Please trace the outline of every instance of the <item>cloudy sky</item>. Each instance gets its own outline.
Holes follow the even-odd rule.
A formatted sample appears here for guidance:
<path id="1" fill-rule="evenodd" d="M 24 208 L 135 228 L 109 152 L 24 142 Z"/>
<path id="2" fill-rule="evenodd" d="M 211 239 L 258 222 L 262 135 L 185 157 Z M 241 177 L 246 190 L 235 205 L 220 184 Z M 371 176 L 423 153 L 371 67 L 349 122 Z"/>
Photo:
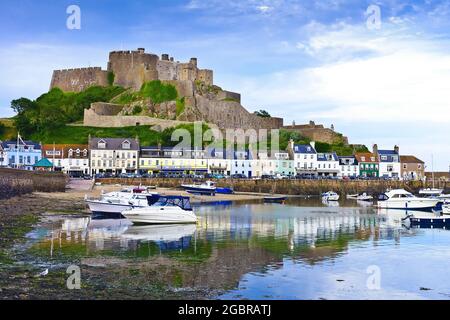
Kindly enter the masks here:
<path id="1" fill-rule="evenodd" d="M 374 144 L 385 149 L 398 144 L 402 154 L 415 154 L 428 163 L 429 170 L 433 153 L 435 170 L 450 170 L 450 1 L 423 0 L 419 1 L 386 0 L 380 1 L 342 0 L 243 0 L 237 1 L 215 0 L 81 0 L 77 1 L 49 0 L 2 0 L 0 14 L 0 116 L 13 116 L 9 104 L 12 99 L 24 96 L 34 99 L 48 89 L 53 69 L 87 66 L 106 66 L 109 50 L 143 48 L 155 53 L 169 53 L 181 61 L 197 56 L 201 67 L 215 70 L 215 83 L 226 89 L 242 93 L 244 106 L 250 110 L 265 109 L 275 116 L 285 117 L 285 123 L 302 123 L 314 120 L 327 126 L 333 125 L 353 143 Z M 67 8 L 77 4 L 81 10 L 81 30 L 70 30 L 66 28 Z M 377 20 L 377 7 L 381 16 Z"/>

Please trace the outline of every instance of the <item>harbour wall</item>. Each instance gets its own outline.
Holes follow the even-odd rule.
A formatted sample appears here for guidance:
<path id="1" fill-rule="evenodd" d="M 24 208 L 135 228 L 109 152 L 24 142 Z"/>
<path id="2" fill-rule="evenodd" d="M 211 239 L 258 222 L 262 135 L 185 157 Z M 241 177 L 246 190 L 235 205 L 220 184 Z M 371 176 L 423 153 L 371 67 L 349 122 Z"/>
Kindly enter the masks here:
<path id="1" fill-rule="evenodd" d="M 403 188 L 411 192 L 416 193 L 425 185 L 419 181 L 410 181 L 406 182 L 402 181 L 364 180 L 353 181 L 331 180 L 233 180 L 220 180 L 216 181 L 218 186 L 223 187 L 233 187 L 236 192 L 265 193 L 292 195 L 317 196 L 323 192 L 334 191 L 343 196 L 350 194 L 365 192 L 372 194 L 380 194 L 384 192 L 389 188 Z M 192 183 L 192 180 L 184 179 L 141 179 L 139 178 L 131 179 L 109 178 L 107 179 L 98 179 L 95 181 L 105 184 L 138 185 L 152 185 L 164 188 L 178 188 L 183 183 Z"/>
<path id="2" fill-rule="evenodd" d="M 4 168 L 0 168 L 0 199 L 6 199 L 34 192 L 64 192 L 68 178 L 62 173 L 38 172 L 18 170 Z"/>

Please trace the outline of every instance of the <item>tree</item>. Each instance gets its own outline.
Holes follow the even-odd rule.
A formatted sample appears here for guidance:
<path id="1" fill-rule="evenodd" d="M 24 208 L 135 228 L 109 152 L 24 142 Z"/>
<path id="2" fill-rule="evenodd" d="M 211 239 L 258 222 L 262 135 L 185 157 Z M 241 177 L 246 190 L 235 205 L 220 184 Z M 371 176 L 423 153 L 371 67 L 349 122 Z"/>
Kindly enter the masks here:
<path id="1" fill-rule="evenodd" d="M 260 117 L 265 118 L 270 118 L 271 116 L 267 111 L 263 110 L 259 110 L 259 111 L 254 112 L 254 114 Z"/>

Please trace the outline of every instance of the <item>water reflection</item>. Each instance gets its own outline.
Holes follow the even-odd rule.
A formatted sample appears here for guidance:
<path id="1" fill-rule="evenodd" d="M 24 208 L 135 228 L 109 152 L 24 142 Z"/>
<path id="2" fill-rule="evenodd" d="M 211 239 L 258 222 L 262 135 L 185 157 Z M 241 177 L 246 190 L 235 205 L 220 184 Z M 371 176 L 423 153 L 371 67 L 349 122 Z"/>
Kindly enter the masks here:
<path id="1" fill-rule="evenodd" d="M 155 259 L 170 270 L 156 271 L 153 276 L 172 285 L 176 274 L 176 286 L 205 287 L 216 290 L 232 290 L 230 294 L 223 297 L 232 298 L 241 295 L 252 298 L 264 298 L 258 281 L 246 279 L 254 277 L 268 277 L 271 283 L 281 281 L 274 274 L 290 269 L 287 276 L 295 283 L 301 280 L 305 286 L 305 266 L 318 277 L 335 272 L 337 266 L 348 268 L 362 267 L 358 276 L 366 278 L 365 269 L 370 264 L 384 265 L 394 269 L 400 266 L 407 269 L 416 262 L 410 259 L 432 254 L 431 260 L 440 268 L 444 266 L 450 267 L 450 254 L 447 249 L 450 244 L 449 233 L 440 233 L 436 230 L 421 230 L 405 228 L 403 219 L 407 213 L 401 210 L 389 211 L 375 210 L 371 207 L 327 207 L 316 200 L 316 206 L 299 206 L 292 202 L 287 205 L 271 204 L 214 205 L 197 207 L 200 222 L 196 225 L 134 226 L 126 220 L 94 220 L 90 218 L 70 218 L 48 222 L 34 232 L 34 241 L 29 253 L 51 261 L 66 260 L 112 256 L 133 263 Z M 306 290 L 301 297 L 318 298 L 320 288 Z M 444 257 L 434 255 L 443 243 L 446 250 Z M 242 280 L 251 282 L 254 290 L 245 290 Z M 438 241 L 438 246 L 426 251 L 430 241 Z M 280 297 L 298 298 L 288 292 Z M 342 297 L 354 297 L 354 293 L 348 292 Z M 390 273 L 384 270 L 385 276 L 389 279 Z M 447 262 L 442 263 L 442 257 L 448 258 Z M 406 259 L 404 263 L 396 258 Z"/>

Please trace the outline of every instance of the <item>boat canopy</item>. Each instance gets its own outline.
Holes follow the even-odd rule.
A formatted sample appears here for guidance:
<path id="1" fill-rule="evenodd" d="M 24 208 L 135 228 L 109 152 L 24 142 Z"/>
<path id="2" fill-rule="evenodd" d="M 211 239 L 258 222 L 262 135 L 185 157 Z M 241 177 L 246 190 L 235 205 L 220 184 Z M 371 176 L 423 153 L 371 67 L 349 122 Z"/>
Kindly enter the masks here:
<path id="1" fill-rule="evenodd" d="M 147 197 L 150 207 L 151 205 L 164 206 L 177 206 L 183 209 L 183 210 L 192 211 L 192 208 L 190 203 L 190 199 L 189 197 L 179 196 L 158 196 L 153 195 Z"/>

